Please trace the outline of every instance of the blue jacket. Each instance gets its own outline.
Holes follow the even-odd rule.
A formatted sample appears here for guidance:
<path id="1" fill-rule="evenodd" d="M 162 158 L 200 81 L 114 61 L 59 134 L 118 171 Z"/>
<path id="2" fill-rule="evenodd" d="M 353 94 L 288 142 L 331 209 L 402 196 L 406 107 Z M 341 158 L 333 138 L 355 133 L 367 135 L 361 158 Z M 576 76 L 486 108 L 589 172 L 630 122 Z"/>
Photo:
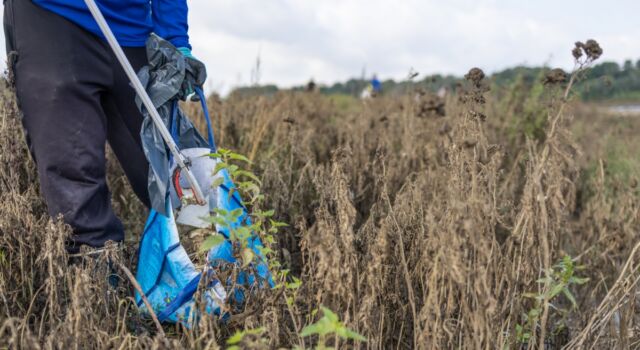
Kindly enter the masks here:
<path id="1" fill-rule="evenodd" d="M 127 47 L 144 47 L 149 34 L 153 32 L 172 43 L 175 47 L 186 47 L 191 48 L 189 44 L 186 0 L 95 0 L 98 5 L 120 44 Z M 83 0 L 31 0 L 36 4 L 62 16 L 100 37 L 104 38 Z"/>
<path id="2" fill-rule="evenodd" d="M 373 78 L 371 81 L 371 86 L 373 91 L 376 92 L 381 92 L 382 88 L 382 84 L 381 83 L 377 78 Z"/>

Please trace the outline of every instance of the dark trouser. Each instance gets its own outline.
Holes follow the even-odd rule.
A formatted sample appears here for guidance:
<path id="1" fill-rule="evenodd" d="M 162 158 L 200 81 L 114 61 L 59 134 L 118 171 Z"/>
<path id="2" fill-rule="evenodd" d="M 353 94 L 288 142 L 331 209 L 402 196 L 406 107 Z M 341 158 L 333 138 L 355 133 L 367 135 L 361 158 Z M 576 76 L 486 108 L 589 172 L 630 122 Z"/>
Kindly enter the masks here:
<path id="1" fill-rule="evenodd" d="M 123 225 L 113 212 L 106 180 L 105 144 L 107 140 L 121 164 L 136 194 L 149 207 L 147 188 L 148 164 L 141 147 L 140 132 L 142 117 L 134 102 L 135 93 L 121 67 L 105 42 L 64 18 L 41 8 L 27 0 L 5 0 L 4 23 L 10 69 L 14 72 L 18 102 L 23 114 L 23 123 L 29 148 L 36 162 L 42 192 L 51 216 L 63 215 L 64 219 L 75 231 L 68 249 L 74 253 L 82 244 L 100 248 L 107 240 L 122 241 L 124 237 Z M 136 71 L 147 63 L 145 48 L 124 48 L 125 52 Z"/>

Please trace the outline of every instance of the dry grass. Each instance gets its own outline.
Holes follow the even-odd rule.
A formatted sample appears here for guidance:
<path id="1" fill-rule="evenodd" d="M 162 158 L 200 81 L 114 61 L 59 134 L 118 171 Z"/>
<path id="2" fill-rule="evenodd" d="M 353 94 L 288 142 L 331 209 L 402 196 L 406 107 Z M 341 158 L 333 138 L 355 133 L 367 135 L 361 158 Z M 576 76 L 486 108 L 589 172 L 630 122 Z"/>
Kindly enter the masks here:
<path id="1" fill-rule="evenodd" d="M 566 104 L 561 88 L 550 84 L 540 107 L 547 119 L 542 140 L 513 136 L 510 126 L 518 108 L 495 99 L 475 72 L 463 90 L 446 100 L 446 117 L 424 114 L 420 97 L 378 98 L 343 109 L 328 98 L 314 94 L 283 93 L 273 97 L 210 99 L 219 144 L 249 156 L 262 180 L 267 203 L 289 227 L 278 238 L 278 251 L 283 264 L 304 282 L 288 305 L 279 293 L 227 329 L 207 320 L 191 331 L 165 326 L 166 337 L 155 336 L 153 324 L 139 318 L 131 299 L 132 287 L 123 283 L 119 291 L 109 291 L 95 267 L 68 268 L 61 239 L 69 230 L 47 218 L 36 184 L 35 170 L 24 145 L 15 104 L 10 92 L 3 93 L 0 114 L 0 348 L 217 348 L 234 329 L 265 327 L 266 346 L 253 339 L 244 340 L 247 347 L 312 346 L 315 340 L 297 336 L 303 326 L 315 320 L 313 311 L 322 304 L 337 312 L 347 325 L 369 339 L 359 344 L 332 339 L 329 343 L 341 348 L 497 349 L 502 348 L 551 348 L 626 348 L 638 346 L 638 318 L 635 309 L 639 258 L 634 246 L 640 229 L 636 173 L 617 176 L 591 144 L 603 137 L 601 130 L 579 120 L 584 110 Z M 543 295 L 546 286 L 536 281 L 567 253 L 587 268 L 578 273 L 591 279 L 584 285 L 570 287 L 579 305 L 575 310 L 565 297 L 546 301 L 528 342 L 518 341 L 515 331 L 535 302 L 526 293 Z M 131 194 L 118 167 L 110 165 L 110 181 L 116 208 L 127 223 L 129 244 L 121 257 L 131 268 L 135 265 L 135 244 L 145 213 Z M 577 144 L 571 130 L 580 130 Z"/>

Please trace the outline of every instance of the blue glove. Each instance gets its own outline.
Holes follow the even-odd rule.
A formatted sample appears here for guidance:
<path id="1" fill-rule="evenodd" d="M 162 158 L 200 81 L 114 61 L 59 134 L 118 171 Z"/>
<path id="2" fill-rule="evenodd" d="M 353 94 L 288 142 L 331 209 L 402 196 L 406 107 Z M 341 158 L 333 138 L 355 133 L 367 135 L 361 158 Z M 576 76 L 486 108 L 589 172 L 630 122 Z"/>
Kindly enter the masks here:
<path id="1" fill-rule="evenodd" d="M 199 99 L 198 95 L 194 94 L 196 86 L 202 89 L 202 86 L 207 76 L 206 69 L 203 63 L 195 58 L 188 47 L 180 47 L 176 49 L 186 58 L 187 63 L 185 79 L 182 86 L 182 93 L 180 97 L 182 100 L 186 100 L 190 95 L 192 101 L 198 101 Z"/>

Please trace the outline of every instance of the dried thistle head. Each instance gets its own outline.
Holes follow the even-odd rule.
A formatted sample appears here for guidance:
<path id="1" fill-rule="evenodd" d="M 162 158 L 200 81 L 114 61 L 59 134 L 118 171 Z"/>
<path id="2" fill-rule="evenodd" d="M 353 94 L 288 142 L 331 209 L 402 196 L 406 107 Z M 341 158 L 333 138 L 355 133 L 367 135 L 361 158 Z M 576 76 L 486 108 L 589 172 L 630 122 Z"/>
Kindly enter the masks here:
<path id="1" fill-rule="evenodd" d="M 575 47 L 573 48 L 572 53 L 573 57 L 577 60 L 581 58 L 583 55 L 582 46 L 584 45 L 583 43 L 578 41 L 578 42 L 575 43 Z"/>
<path id="2" fill-rule="evenodd" d="M 483 94 L 490 90 L 488 85 L 484 83 L 485 74 L 480 68 L 474 67 L 464 76 L 467 81 L 471 82 L 471 87 L 468 89 L 463 89 L 460 96 L 460 101 L 463 103 L 468 103 L 468 102 L 480 104 L 484 104 L 486 100 Z"/>
<path id="3" fill-rule="evenodd" d="M 554 85 L 563 83 L 567 82 L 568 74 L 561 69 L 560 68 L 556 68 L 551 70 L 545 75 L 545 76 L 542 81 L 544 85 Z"/>
<path id="4" fill-rule="evenodd" d="M 445 105 L 445 100 L 435 94 L 428 92 L 422 88 L 418 93 L 419 98 L 416 107 L 416 115 L 419 117 L 442 117 L 446 116 Z"/>
<path id="5" fill-rule="evenodd" d="M 471 81 L 474 85 L 479 86 L 482 81 L 485 77 L 484 73 L 480 68 L 474 67 L 464 76 L 466 80 Z"/>
<path id="6" fill-rule="evenodd" d="M 579 41 L 575 43 L 575 46 L 572 52 L 573 57 L 578 60 L 586 54 L 587 60 L 591 62 L 596 60 L 602 55 L 603 51 L 598 42 L 593 39 L 589 39 L 584 43 Z"/>
<path id="7" fill-rule="evenodd" d="M 595 60 L 599 58 L 602 55 L 603 51 L 598 42 L 592 39 L 588 39 L 584 46 L 584 50 L 587 55 L 587 57 L 591 59 L 591 60 Z"/>

